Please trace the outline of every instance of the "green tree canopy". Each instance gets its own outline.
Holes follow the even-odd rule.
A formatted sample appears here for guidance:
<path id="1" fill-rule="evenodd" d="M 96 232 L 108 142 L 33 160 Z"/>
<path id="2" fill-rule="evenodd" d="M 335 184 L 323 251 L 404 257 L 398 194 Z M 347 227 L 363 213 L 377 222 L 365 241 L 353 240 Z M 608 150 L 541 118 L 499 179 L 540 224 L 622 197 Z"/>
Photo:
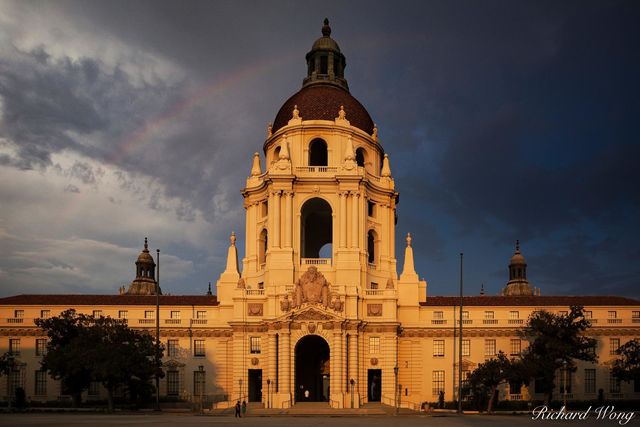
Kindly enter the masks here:
<path id="1" fill-rule="evenodd" d="M 545 395 L 545 403 L 549 404 L 555 385 L 555 373 L 566 365 L 568 369 L 575 370 L 575 360 L 579 360 L 595 362 L 597 358 L 594 350 L 596 343 L 595 339 L 584 336 L 584 332 L 592 325 L 584 316 L 583 307 L 577 306 L 572 306 L 569 313 L 562 315 L 557 315 L 543 310 L 533 313 L 529 318 L 526 326 L 521 332 L 521 336 L 529 342 L 529 346 L 523 353 L 523 360 L 537 382 L 539 387 Z"/>
<path id="2" fill-rule="evenodd" d="M 615 361 L 611 371 L 613 376 L 617 378 L 618 380 L 628 382 L 632 380 L 636 381 L 640 381 L 640 340 L 635 339 L 628 342 L 616 350 L 616 353 L 621 357 Z"/>

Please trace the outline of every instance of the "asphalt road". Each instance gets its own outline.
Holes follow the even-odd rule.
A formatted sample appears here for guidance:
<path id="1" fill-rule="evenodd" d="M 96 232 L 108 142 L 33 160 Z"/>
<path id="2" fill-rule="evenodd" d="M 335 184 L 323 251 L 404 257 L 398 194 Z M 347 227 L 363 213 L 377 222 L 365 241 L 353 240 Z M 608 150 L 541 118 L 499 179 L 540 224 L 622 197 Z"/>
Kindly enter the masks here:
<path id="1" fill-rule="evenodd" d="M 475 415 L 457 416 L 453 415 L 432 417 L 428 416 L 346 416 L 341 417 L 331 416 L 290 416 L 268 417 L 245 417 L 241 419 L 225 416 L 202 416 L 190 414 L 116 414 L 112 415 L 100 414 L 0 414 L 0 427 L 20 427 L 35 426 L 58 427 L 91 426 L 137 426 L 182 427 L 210 425 L 215 426 L 227 426 L 290 427 L 333 427 L 348 426 L 387 427 L 410 427 L 415 426 L 439 427 L 460 426 L 483 427 L 519 426 L 523 425 L 534 426 L 587 425 L 609 426 L 613 427 L 621 425 L 636 426 L 640 424 L 638 414 L 626 424 L 619 424 L 618 420 L 599 420 L 593 416 L 584 420 L 532 420 L 530 415 L 513 416 L 509 415 Z"/>

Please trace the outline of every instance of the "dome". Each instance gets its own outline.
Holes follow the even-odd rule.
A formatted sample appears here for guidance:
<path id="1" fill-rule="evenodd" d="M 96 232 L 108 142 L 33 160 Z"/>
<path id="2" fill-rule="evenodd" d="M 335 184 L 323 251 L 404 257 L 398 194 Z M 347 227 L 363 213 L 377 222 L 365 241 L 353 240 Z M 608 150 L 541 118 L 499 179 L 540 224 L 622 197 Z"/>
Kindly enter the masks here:
<path id="1" fill-rule="evenodd" d="M 516 246 L 514 254 L 511 258 L 510 261 L 510 265 L 526 265 L 525 259 L 523 255 L 522 255 L 520 251 L 519 241 L 520 240 L 516 241 Z"/>
<path id="2" fill-rule="evenodd" d="M 279 110 L 273 123 L 273 132 L 287 125 L 292 116 L 292 112 L 297 104 L 300 117 L 304 120 L 328 120 L 332 121 L 337 117 L 342 105 L 346 113 L 346 118 L 352 126 L 359 128 L 368 134 L 373 132 L 374 123 L 364 106 L 346 90 L 339 87 L 330 85 L 317 84 L 304 87 L 288 99 Z"/>
<path id="3" fill-rule="evenodd" d="M 315 41 L 312 47 L 312 51 L 319 50 L 333 50 L 340 53 L 340 49 L 336 41 L 332 38 L 323 36 Z"/>
<path id="4" fill-rule="evenodd" d="M 148 242 L 147 238 L 145 238 L 144 247 L 137 259 L 136 264 L 148 264 L 154 266 L 155 266 L 155 263 L 153 258 L 149 252 L 148 247 Z"/>

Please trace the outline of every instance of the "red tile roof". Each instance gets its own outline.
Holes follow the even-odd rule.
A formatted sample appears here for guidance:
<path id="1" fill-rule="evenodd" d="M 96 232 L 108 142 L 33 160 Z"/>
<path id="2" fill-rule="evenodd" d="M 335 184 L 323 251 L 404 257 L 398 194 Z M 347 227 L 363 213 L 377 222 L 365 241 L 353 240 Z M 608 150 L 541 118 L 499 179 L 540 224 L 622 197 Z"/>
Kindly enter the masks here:
<path id="1" fill-rule="evenodd" d="M 617 296 L 467 296 L 463 298 L 463 305 L 468 306 L 561 306 L 566 307 L 574 305 L 585 306 L 640 306 L 640 300 Z M 459 305 L 461 299 L 457 296 L 427 296 L 426 301 L 419 304 L 422 306 L 452 306 Z"/>
<path id="2" fill-rule="evenodd" d="M 147 305 L 156 305 L 156 297 L 152 295 L 92 295 L 88 294 L 84 295 L 74 294 L 67 295 L 63 294 L 50 295 L 38 294 L 22 294 L 8 297 L 0 298 L 0 305 L 46 305 L 67 306 L 71 307 L 84 305 L 93 306 Z M 160 295 L 160 305 L 179 305 L 214 306 L 219 304 L 216 296 L 200 295 Z"/>
<path id="3" fill-rule="evenodd" d="M 318 84 L 304 87 L 285 102 L 277 114 L 272 127 L 273 133 L 285 126 L 292 117 L 293 107 L 297 105 L 300 117 L 304 120 L 334 120 L 338 115 L 341 106 L 345 106 L 346 118 L 352 126 L 359 128 L 369 134 L 373 132 L 374 123 L 364 106 L 347 91 L 341 88 L 329 85 Z"/>

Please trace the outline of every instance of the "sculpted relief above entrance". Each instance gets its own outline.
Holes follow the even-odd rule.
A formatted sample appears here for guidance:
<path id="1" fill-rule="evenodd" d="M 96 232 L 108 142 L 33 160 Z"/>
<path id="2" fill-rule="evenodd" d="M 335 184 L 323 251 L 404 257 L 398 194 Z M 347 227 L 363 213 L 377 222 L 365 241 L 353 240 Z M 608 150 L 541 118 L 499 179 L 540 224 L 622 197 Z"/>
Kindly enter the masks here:
<path id="1" fill-rule="evenodd" d="M 321 305 L 326 308 L 330 308 L 341 313 L 344 303 L 336 293 L 331 293 L 329 288 L 330 284 L 321 272 L 319 272 L 315 266 L 310 266 L 306 272 L 296 281 L 292 295 L 291 293 L 292 300 L 289 300 L 289 295 L 285 295 L 285 298 L 281 302 L 281 309 L 286 312 L 292 309 L 301 307 L 305 304 L 316 304 Z"/>

